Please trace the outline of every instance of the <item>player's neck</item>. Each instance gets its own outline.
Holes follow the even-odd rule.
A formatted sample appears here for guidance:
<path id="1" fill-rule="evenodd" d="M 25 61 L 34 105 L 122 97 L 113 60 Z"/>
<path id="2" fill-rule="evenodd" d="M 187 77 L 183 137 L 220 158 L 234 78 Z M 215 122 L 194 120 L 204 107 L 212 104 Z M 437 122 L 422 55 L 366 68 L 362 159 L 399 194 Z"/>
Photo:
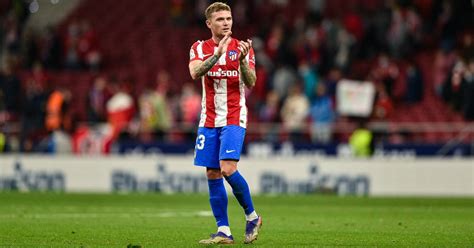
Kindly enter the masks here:
<path id="1" fill-rule="evenodd" d="M 218 45 L 220 41 L 221 41 L 223 37 L 220 37 L 213 35 L 211 39 L 212 39 L 215 44 Z"/>

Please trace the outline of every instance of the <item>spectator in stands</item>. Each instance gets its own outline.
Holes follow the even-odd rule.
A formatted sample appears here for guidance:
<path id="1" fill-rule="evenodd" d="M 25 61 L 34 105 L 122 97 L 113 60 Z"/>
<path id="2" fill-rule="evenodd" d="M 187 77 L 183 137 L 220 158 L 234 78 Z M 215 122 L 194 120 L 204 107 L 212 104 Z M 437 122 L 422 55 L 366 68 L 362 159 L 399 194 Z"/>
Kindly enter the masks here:
<path id="1" fill-rule="evenodd" d="M 374 117 L 380 120 L 387 120 L 390 116 L 392 113 L 394 109 L 393 103 L 392 101 L 386 92 L 384 88 L 379 86 L 378 88 L 377 86 L 377 93 L 373 111 Z"/>
<path id="2" fill-rule="evenodd" d="M 397 81 L 399 76 L 399 69 L 395 62 L 385 53 L 381 53 L 377 59 L 376 63 L 371 72 L 371 78 L 378 84 L 382 84 L 387 95 L 392 99 L 394 99 L 394 85 Z"/>
<path id="3" fill-rule="evenodd" d="M 439 49 L 435 54 L 433 69 L 433 82 L 435 93 L 440 97 L 442 97 L 443 91 L 443 84 L 447 79 L 454 64 L 456 60 L 456 56 L 455 53 L 447 50 Z"/>
<path id="4" fill-rule="evenodd" d="M 326 91 L 333 101 L 334 103 L 335 101 L 336 91 L 337 87 L 337 83 L 341 80 L 343 75 L 341 70 L 339 68 L 335 67 L 334 67 L 329 70 L 329 71 L 325 81 L 324 82 L 325 86 L 326 84 Z"/>
<path id="5" fill-rule="evenodd" d="M 99 76 L 94 79 L 93 85 L 91 89 L 88 93 L 87 100 L 87 120 L 92 123 L 103 122 L 106 120 L 106 103 L 111 96 L 109 91 L 107 79 L 103 76 Z"/>
<path id="6" fill-rule="evenodd" d="M 274 91 L 271 91 L 267 94 L 265 103 L 264 103 L 259 112 L 259 120 L 263 122 L 268 122 L 270 123 L 277 122 L 279 119 L 280 102 L 279 94 Z"/>
<path id="7" fill-rule="evenodd" d="M 269 57 L 275 64 L 288 65 L 292 65 L 293 67 L 297 64 L 296 59 L 293 48 L 291 42 L 291 35 L 290 31 L 282 20 L 276 20 L 271 28 L 270 34 L 268 36 L 266 42 L 266 52 Z"/>
<path id="8" fill-rule="evenodd" d="M 367 128 L 366 120 L 359 120 L 357 129 L 351 134 L 349 141 L 350 146 L 355 157 L 369 157 L 373 155 L 374 149 L 374 140 L 372 131 Z"/>
<path id="9" fill-rule="evenodd" d="M 37 63 L 34 63 L 31 74 L 29 75 L 28 76 L 30 80 L 34 80 L 37 83 L 43 88 L 47 91 L 50 89 L 50 77 L 48 73 L 40 62 L 35 62 Z"/>
<path id="10" fill-rule="evenodd" d="M 293 69 L 290 67 L 282 64 L 278 64 L 276 69 L 273 75 L 271 86 L 272 90 L 274 90 L 279 96 L 279 98 L 285 98 L 287 95 L 290 89 L 293 85 L 296 80 L 297 82 L 297 76 Z"/>
<path id="11" fill-rule="evenodd" d="M 11 139 L 7 131 L 8 130 L 6 126 L 7 122 L 4 117 L 0 114 L 0 154 L 2 153 L 6 153 L 11 151 Z"/>
<path id="12" fill-rule="evenodd" d="M 331 141 L 332 135 L 332 126 L 335 119 L 335 114 L 333 104 L 331 97 L 327 94 L 326 87 L 325 83 L 318 83 L 315 89 L 316 93 L 316 99 L 312 102 L 310 110 L 310 115 L 312 120 L 311 135 L 311 139 L 313 143 L 327 143 Z"/>
<path id="13" fill-rule="evenodd" d="M 423 77 L 420 69 L 417 63 L 411 59 L 408 59 L 407 62 L 408 63 L 406 69 L 406 91 L 405 100 L 409 103 L 417 103 L 421 101 L 423 97 L 423 93 L 424 87 Z"/>
<path id="14" fill-rule="evenodd" d="M 275 60 L 276 60 L 278 52 L 283 45 L 284 39 L 284 25 L 281 23 L 279 23 L 278 22 L 273 25 L 266 41 L 266 52 L 270 58 L 270 59 Z"/>
<path id="15" fill-rule="evenodd" d="M 473 121 L 474 119 L 474 57 L 472 58 L 471 58 L 465 70 L 462 78 L 461 87 L 463 102 L 462 110 L 464 118 L 468 121 Z"/>
<path id="16" fill-rule="evenodd" d="M 450 75 L 447 79 L 443 87 L 443 95 L 444 99 L 448 102 L 455 111 L 461 112 L 464 98 L 462 96 L 462 81 L 464 73 L 466 69 L 465 62 L 459 57 Z"/>
<path id="17" fill-rule="evenodd" d="M 374 48 L 374 52 L 376 53 L 382 50 L 388 50 L 387 39 L 387 32 L 390 28 L 392 20 L 392 8 L 393 2 L 385 1 L 381 1 L 383 2 L 380 7 L 373 11 L 374 12 L 369 12 L 367 16 L 365 16 L 370 25 L 368 28 L 367 35 L 370 37 L 372 34 L 373 40 L 369 40 L 370 46 Z"/>
<path id="18" fill-rule="evenodd" d="M 303 63 L 307 64 L 314 70 L 321 67 L 322 57 L 321 51 L 326 41 L 326 31 L 321 22 L 321 18 L 318 14 L 313 14 L 308 17 L 308 26 L 304 30 L 298 31 L 295 35 L 295 40 L 293 41 L 295 48 L 295 52 L 297 55 L 299 63 Z"/>
<path id="19" fill-rule="evenodd" d="M 298 83 L 291 87 L 288 97 L 284 101 L 281 111 L 281 116 L 284 127 L 288 130 L 290 135 L 290 139 L 295 142 L 303 141 L 303 132 L 306 125 L 306 119 L 308 115 L 309 107 L 309 103 L 307 98 L 302 92 L 301 85 Z"/>
<path id="20" fill-rule="evenodd" d="M 263 40 L 259 37 L 254 37 L 252 38 L 253 42 L 253 46 L 255 53 L 256 60 L 259 61 L 258 65 L 260 65 L 265 68 L 266 71 L 269 72 L 273 70 L 274 66 L 274 61 L 270 58 L 265 49 L 265 45 Z"/>
<path id="21" fill-rule="evenodd" d="M 81 68 L 81 58 L 79 48 L 79 41 L 81 33 L 80 32 L 80 27 L 77 22 L 73 22 L 69 24 L 63 46 L 64 50 L 63 54 L 64 58 L 65 68 L 68 69 L 77 70 Z"/>
<path id="22" fill-rule="evenodd" d="M 413 49 L 416 46 L 420 39 L 421 29 L 421 21 L 419 16 L 414 9 L 404 4 L 393 9 L 392 14 L 391 26 L 390 26 L 387 37 L 387 41 L 390 46 L 391 56 L 397 58 L 405 58 L 414 52 Z"/>
<path id="23" fill-rule="evenodd" d="M 158 73 L 155 88 L 146 90 L 140 97 L 139 101 L 141 124 L 141 132 L 153 134 L 155 140 L 164 141 L 167 131 L 171 128 L 172 122 L 172 115 L 170 106 L 168 104 L 169 81 L 166 80 L 159 74 L 166 73 L 163 71 Z"/>
<path id="24" fill-rule="evenodd" d="M 46 103 L 46 108 L 45 125 L 46 129 L 50 132 L 58 130 L 65 130 L 70 131 L 71 127 L 71 116 L 69 112 L 69 107 L 71 100 L 71 92 L 64 88 L 58 88 L 50 94 Z"/>
<path id="25" fill-rule="evenodd" d="M 359 43 L 362 39 L 364 35 L 364 28 L 362 19 L 357 7 L 354 5 L 349 7 L 351 8 L 350 9 L 345 15 L 342 22 L 344 26 L 345 30 L 347 30 L 355 40 L 356 43 Z"/>
<path id="26" fill-rule="evenodd" d="M 12 62 L 11 60 L 7 60 L 3 63 L 3 67 L 0 73 L 0 115 L 4 115 L 4 121 L 11 121 L 18 120 L 19 118 L 21 107 L 21 83 L 19 79 L 14 72 Z"/>
<path id="27" fill-rule="evenodd" d="M 471 30 L 471 32 L 467 32 L 462 35 L 462 42 L 460 50 L 462 55 L 463 59 L 468 61 L 469 60 L 473 58 L 474 58 L 474 34 Z"/>
<path id="28" fill-rule="evenodd" d="M 434 17 L 436 20 L 434 24 L 434 32 L 437 37 L 441 39 L 440 44 L 442 48 L 447 49 L 452 49 L 454 45 L 454 42 L 457 24 L 456 21 L 453 4 L 451 1 L 438 1 L 435 5 L 434 10 L 435 12 Z"/>
<path id="29" fill-rule="evenodd" d="M 273 63 L 266 54 L 264 50 L 264 45 L 262 40 L 257 37 L 252 38 L 253 43 L 252 45 L 254 49 L 255 53 L 256 61 L 260 61 L 256 65 L 256 74 L 257 80 L 254 87 L 250 90 L 247 90 L 246 93 L 251 93 L 252 97 L 247 97 L 247 105 L 249 109 L 259 108 L 265 100 L 270 87 L 269 85 L 271 72 L 273 69 Z M 248 111 L 251 112 L 258 112 L 256 111 Z"/>
<path id="30" fill-rule="evenodd" d="M 319 80 L 318 74 L 317 73 L 314 69 L 314 68 L 304 61 L 299 65 L 299 76 L 303 79 L 304 91 L 305 94 L 307 98 L 311 103 L 315 100 L 316 94 L 315 90 L 317 87 Z"/>
<path id="31" fill-rule="evenodd" d="M 259 110 L 258 114 L 258 118 L 259 122 L 267 124 L 274 124 L 279 122 L 280 101 L 279 94 L 274 91 L 270 91 L 267 95 L 265 101 Z M 264 140 L 268 141 L 272 141 L 276 142 L 278 137 L 277 138 L 276 134 L 278 130 L 272 125 L 270 128 L 265 130 L 266 131 L 263 135 Z"/>
<path id="32" fill-rule="evenodd" d="M 7 151 L 7 143 L 6 136 L 0 129 L 0 153 L 3 153 Z"/>
<path id="33" fill-rule="evenodd" d="M 62 54 L 61 42 L 56 29 L 52 26 L 48 26 L 45 30 L 40 38 L 38 46 L 39 50 L 39 58 L 42 64 L 48 69 L 59 69 L 61 66 L 61 52 Z"/>
<path id="34" fill-rule="evenodd" d="M 34 28 L 29 27 L 25 31 L 23 35 L 23 39 L 22 43 L 23 47 L 23 57 L 21 58 L 22 62 L 21 64 L 26 68 L 30 69 L 33 67 L 34 63 L 40 60 L 40 49 L 37 35 L 33 29 Z"/>
<path id="35" fill-rule="evenodd" d="M 181 115 L 181 120 L 183 124 L 183 127 L 186 133 L 187 140 L 192 141 L 196 136 L 195 131 L 195 127 L 198 123 L 200 115 L 201 109 L 201 97 L 196 91 L 193 83 L 184 83 L 182 91 L 179 101 L 179 112 Z"/>
<path id="36" fill-rule="evenodd" d="M 268 91 L 269 85 L 268 87 L 269 77 L 270 73 L 266 70 L 266 68 L 261 65 L 257 64 L 256 67 L 256 77 L 257 75 L 256 85 L 250 90 L 246 90 L 246 96 L 252 95 L 252 97 L 248 97 L 246 101 L 247 101 L 247 105 L 249 109 L 257 109 L 262 105 L 265 100 L 267 93 L 268 95 Z M 255 112 L 257 111 L 253 111 L 251 112 Z"/>
<path id="37" fill-rule="evenodd" d="M 2 28 L 4 30 L 3 41 L 4 48 L 0 48 L 0 50 L 5 51 L 8 55 L 16 60 L 20 54 L 21 44 L 21 33 L 22 29 L 21 25 L 18 21 L 17 17 L 13 11 L 10 11 L 6 17 Z"/>
<path id="38" fill-rule="evenodd" d="M 128 126 L 134 115 L 135 108 L 133 96 L 130 93 L 130 88 L 131 80 L 126 79 L 118 83 L 114 82 L 111 83 L 112 97 L 106 102 L 107 117 L 108 123 L 112 126 L 113 130 L 113 137 L 117 138 L 120 133 L 127 131 Z"/>
<path id="39" fill-rule="evenodd" d="M 346 29 L 339 19 L 335 21 L 325 21 L 326 31 L 325 35 L 326 39 L 324 50 L 325 56 L 323 62 L 328 64 L 322 67 L 326 68 L 337 67 L 346 73 L 349 71 L 349 65 L 353 58 L 353 51 L 352 51 L 356 41 L 352 34 L 346 30 Z"/>
<path id="40" fill-rule="evenodd" d="M 20 151 L 30 151 L 34 150 L 34 147 L 38 140 L 46 134 L 44 125 L 45 121 L 46 103 L 48 98 L 48 94 L 44 88 L 44 84 L 36 80 L 35 77 L 30 77 L 26 83 L 24 98 L 22 101 L 23 105 L 23 110 L 21 120 L 20 147 Z"/>
<path id="41" fill-rule="evenodd" d="M 338 25 L 335 42 L 336 46 L 336 50 L 334 56 L 334 66 L 340 68 L 344 71 L 348 71 L 353 58 L 353 49 L 356 41 L 355 38 L 344 26 Z"/>
<path id="42" fill-rule="evenodd" d="M 80 34 L 78 40 L 78 46 L 77 48 L 81 63 L 82 67 L 96 72 L 99 68 L 101 63 L 101 54 L 97 36 L 95 31 L 87 20 L 83 20 L 80 27 Z"/>

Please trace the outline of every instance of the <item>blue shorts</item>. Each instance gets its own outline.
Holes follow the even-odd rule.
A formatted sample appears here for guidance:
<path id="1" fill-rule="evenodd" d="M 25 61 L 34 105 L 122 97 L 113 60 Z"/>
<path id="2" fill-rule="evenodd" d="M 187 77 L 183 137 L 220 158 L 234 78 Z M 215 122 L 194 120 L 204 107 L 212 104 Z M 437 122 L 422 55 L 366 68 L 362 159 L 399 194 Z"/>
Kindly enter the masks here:
<path id="1" fill-rule="evenodd" d="M 242 127 L 234 125 L 214 128 L 199 127 L 196 141 L 194 157 L 194 165 L 212 168 L 220 168 L 219 160 L 240 160 L 240 157 L 245 136 L 246 129 Z"/>

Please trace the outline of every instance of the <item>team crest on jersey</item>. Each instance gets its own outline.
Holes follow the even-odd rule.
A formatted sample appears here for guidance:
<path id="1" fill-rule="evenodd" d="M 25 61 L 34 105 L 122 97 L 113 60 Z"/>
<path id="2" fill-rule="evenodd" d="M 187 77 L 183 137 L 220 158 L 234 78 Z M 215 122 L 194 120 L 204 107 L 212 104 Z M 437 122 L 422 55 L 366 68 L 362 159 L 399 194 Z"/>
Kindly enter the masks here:
<path id="1" fill-rule="evenodd" d="M 191 49 L 190 52 L 190 60 L 194 59 L 195 57 L 195 53 L 193 49 Z"/>
<path id="2" fill-rule="evenodd" d="M 236 50 L 232 50 L 228 52 L 229 59 L 232 61 L 235 61 L 237 58 L 237 52 Z"/>

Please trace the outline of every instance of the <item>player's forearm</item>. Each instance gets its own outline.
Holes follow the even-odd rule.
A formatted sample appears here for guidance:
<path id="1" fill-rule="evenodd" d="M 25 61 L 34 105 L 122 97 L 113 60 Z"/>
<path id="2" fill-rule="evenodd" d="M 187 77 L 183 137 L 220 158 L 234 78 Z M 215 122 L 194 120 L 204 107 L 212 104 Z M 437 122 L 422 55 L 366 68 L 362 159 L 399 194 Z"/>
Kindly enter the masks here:
<path id="1" fill-rule="evenodd" d="M 256 74 L 254 70 L 250 69 L 250 68 L 247 61 L 244 60 L 240 62 L 241 76 L 242 79 L 244 83 L 248 88 L 252 88 L 255 84 L 256 80 Z"/>
<path id="2" fill-rule="evenodd" d="M 194 80 L 199 78 L 206 74 L 216 63 L 220 57 L 216 54 L 213 55 L 198 65 L 193 68 L 192 71 L 191 75 Z"/>

